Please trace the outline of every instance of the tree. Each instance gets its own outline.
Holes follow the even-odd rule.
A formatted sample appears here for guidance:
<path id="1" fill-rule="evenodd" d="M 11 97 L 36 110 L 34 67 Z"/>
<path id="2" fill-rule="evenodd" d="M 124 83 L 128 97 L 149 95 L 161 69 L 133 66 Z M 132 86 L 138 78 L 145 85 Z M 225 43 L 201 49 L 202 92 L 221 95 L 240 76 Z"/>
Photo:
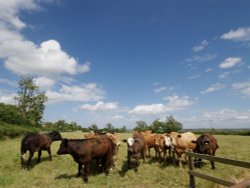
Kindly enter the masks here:
<path id="1" fill-rule="evenodd" d="M 135 128 L 133 129 L 136 131 L 144 131 L 148 129 L 149 129 L 149 128 L 146 122 L 142 121 L 137 121 L 136 124 L 137 124 Z"/>
<path id="2" fill-rule="evenodd" d="M 103 129 L 105 130 L 109 132 L 115 131 L 114 130 L 115 128 L 114 127 L 111 123 L 107 123 L 105 128 Z"/>
<path id="3" fill-rule="evenodd" d="M 18 83 L 19 87 L 18 96 L 14 98 L 17 102 L 17 105 L 21 113 L 22 117 L 24 121 L 23 124 L 28 124 L 34 126 L 36 126 L 41 125 L 41 121 L 43 116 L 43 114 L 45 107 L 44 103 L 48 100 L 44 92 L 39 92 L 39 87 L 34 84 L 32 78 L 28 77 L 23 77 Z"/>
<path id="4" fill-rule="evenodd" d="M 152 132 L 157 133 L 163 133 L 164 132 L 165 124 L 166 123 L 159 121 L 161 120 L 155 119 L 157 120 L 154 120 L 150 127 L 150 130 L 151 128 Z"/>
<path id="5" fill-rule="evenodd" d="M 182 128 L 182 124 L 173 118 L 173 116 L 168 116 L 170 117 L 167 117 L 166 121 L 166 125 L 164 129 L 164 132 L 170 132 L 174 131 L 176 132 L 181 130 Z"/>
<path id="6" fill-rule="evenodd" d="M 0 122 L 4 122 L 10 124 L 14 124 L 18 125 L 22 124 L 23 120 L 18 108 L 16 105 L 12 105 L 1 103 L 0 104 Z"/>

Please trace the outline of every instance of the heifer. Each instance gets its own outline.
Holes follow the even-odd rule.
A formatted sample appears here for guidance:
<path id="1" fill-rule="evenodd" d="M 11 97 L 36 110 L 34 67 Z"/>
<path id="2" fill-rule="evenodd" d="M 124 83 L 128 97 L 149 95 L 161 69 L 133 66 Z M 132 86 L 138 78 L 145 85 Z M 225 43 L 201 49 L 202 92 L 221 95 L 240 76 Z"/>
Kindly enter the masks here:
<path id="1" fill-rule="evenodd" d="M 215 137 L 210 134 L 201 134 L 203 135 L 199 136 L 197 140 L 192 142 L 197 144 L 195 150 L 194 148 L 194 152 L 202 154 L 206 154 L 214 156 L 216 151 L 218 148 L 217 141 Z M 215 166 L 214 161 L 211 161 L 211 165 L 212 169 L 215 169 Z M 198 160 L 201 161 L 201 159 Z"/>
<path id="2" fill-rule="evenodd" d="M 77 176 L 79 177 L 81 174 L 82 165 L 84 165 L 84 172 L 83 176 L 84 182 L 88 183 L 88 175 L 90 171 L 90 165 L 92 160 L 95 159 L 99 160 L 100 159 L 102 163 L 102 166 L 106 175 L 110 174 L 109 173 L 109 170 L 111 166 L 112 159 L 114 148 L 114 146 L 111 140 L 106 136 L 100 136 L 100 137 L 88 139 L 63 139 L 60 146 L 59 150 L 57 152 L 58 155 L 70 154 L 73 158 L 76 163 L 78 163 L 78 172 Z"/>
<path id="3" fill-rule="evenodd" d="M 192 132 L 188 132 L 180 134 L 175 132 L 171 132 L 170 134 L 165 134 L 165 143 L 167 147 L 171 147 L 176 154 L 177 154 L 179 163 L 179 166 L 182 167 L 182 163 L 181 158 L 182 160 L 182 155 L 188 150 L 194 150 L 196 146 L 196 144 L 192 141 L 196 141 L 196 136 Z M 187 162 L 187 158 L 185 156 L 186 160 Z"/>
<path id="4" fill-rule="evenodd" d="M 27 135 L 22 139 L 21 144 L 21 167 L 24 168 L 25 168 L 25 154 L 28 150 L 30 152 L 29 157 L 27 163 L 27 167 L 30 171 L 30 166 L 31 160 L 33 156 L 35 151 L 38 151 L 38 158 L 37 162 L 40 162 L 41 158 L 42 150 L 46 150 L 47 151 L 49 155 L 49 159 L 52 160 L 51 151 L 51 147 L 50 147 L 53 141 L 61 140 L 62 138 L 60 133 L 56 131 L 53 131 L 53 132 L 46 134 L 42 134 L 32 133 Z"/>
<path id="5" fill-rule="evenodd" d="M 135 172 L 138 172 L 139 163 L 139 159 L 140 157 L 143 158 L 143 162 L 145 162 L 146 154 L 146 147 L 144 138 L 142 134 L 137 134 L 132 137 L 134 138 L 129 138 L 122 141 L 127 143 L 127 163 L 129 168 L 133 168 Z"/>

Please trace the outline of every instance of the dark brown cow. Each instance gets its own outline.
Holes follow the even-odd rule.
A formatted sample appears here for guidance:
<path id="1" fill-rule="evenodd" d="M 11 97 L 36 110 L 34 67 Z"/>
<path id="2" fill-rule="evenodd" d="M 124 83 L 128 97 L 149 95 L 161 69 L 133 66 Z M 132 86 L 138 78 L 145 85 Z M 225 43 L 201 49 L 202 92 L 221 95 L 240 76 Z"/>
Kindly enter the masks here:
<path id="1" fill-rule="evenodd" d="M 198 141 L 192 141 L 197 144 L 195 150 L 194 148 L 194 152 L 202 154 L 206 154 L 214 156 L 217 149 L 218 148 L 217 141 L 211 134 L 204 134 L 200 136 L 199 136 L 197 140 Z M 213 169 L 215 169 L 215 165 L 213 161 L 211 161 L 212 170 Z M 201 161 L 201 159 L 198 160 Z"/>
<path id="2" fill-rule="evenodd" d="M 95 159 L 101 159 L 102 163 L 102 167 L 104 170 L 106 175 L 108 175 L 112 160 L 113 153 L 115 149 L 115 145 L 112 143 L 111 139 L 106 136 L 100 136 L 96 138 L 86 139 L 63 139 L 60 146 L 59 150 L 57 152 L 58 155 L 69 154 L 71 155 L 76 163 L 78 163 L 78 172 L 77 176 L 79 177 L 81 174 L 81 169 L 83 164 L 84 166 L 84 174 L 83 178 L 85 182 L 88 182 L 88 175 L 90 171 L 90 165 L 92 160 Z"/>
<path id="3" fill-rule="evenodd" d="M 28 150 L 30 154 L 29 157 L 27 164 L 27 168 L 30 169 L 30 163 L 35 151 L 38 151 L 38 158 L 37 162 L 40 162 L 41 158 L 42 150 L 46 150 L 47 151 L 49 155 L 49 159 L 52 160 L 51 152 L 51 148 L 50 147 L 53 141 L 61 140 L 62 138 L 59 132 L 55 131 L 52 132 L 47 134 L 45 134 L 31 133 L 27 135 L 22 139 L 21 144 L 21 167 L 24 168 L 25 168 L 25 154 Z"/>
<path id="4" fill-rule="evenodd" d="M 138 171 L 139 163 L 139 158 L 143 158 L 143 162 L 145 162 L 146 154 L 146 147 L 144 138 L 142 134 L 137 134 L 132 137 L 134 138 L 129 138 L 126 140 L 124 140 L 122 141 L 127 143 L 127 163 L 129 168 L 131 168 L 132 167 L 136 173 Z M 134 160 L 136 161 L 131 161 Z"/>

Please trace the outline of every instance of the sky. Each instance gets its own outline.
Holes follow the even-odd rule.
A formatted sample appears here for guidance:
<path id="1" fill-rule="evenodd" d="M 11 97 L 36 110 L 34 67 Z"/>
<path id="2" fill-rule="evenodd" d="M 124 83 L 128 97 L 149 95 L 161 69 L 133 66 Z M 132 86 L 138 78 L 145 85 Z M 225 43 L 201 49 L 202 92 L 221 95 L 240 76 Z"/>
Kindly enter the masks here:
<path id="1" fill-rule="evenodd" d="M 18 88 L 17 82 L 24 76 L 32 76 L 34 83 L 48 96 L 43 121 L 54 122 L 60 120 L 77 123 L 84 127 L 88 127 L 95 123 L 100 128 L 109 123 L 118 128 L 125 126 L 129 128 L 134 128 L 137 121 L 144 121 L 149 124 L 158 119 L 164 122 L 168 116 L 172 116 L 183 124 L 183 128 L 250 128 L 250 1 L 246 0 L 188 0 L 101 0 L 75 0 L 71 1 L 61 0 L 0 0 L 0 102 L 8 104 L 15 104 L 13 97 L 17 94 Z"/>

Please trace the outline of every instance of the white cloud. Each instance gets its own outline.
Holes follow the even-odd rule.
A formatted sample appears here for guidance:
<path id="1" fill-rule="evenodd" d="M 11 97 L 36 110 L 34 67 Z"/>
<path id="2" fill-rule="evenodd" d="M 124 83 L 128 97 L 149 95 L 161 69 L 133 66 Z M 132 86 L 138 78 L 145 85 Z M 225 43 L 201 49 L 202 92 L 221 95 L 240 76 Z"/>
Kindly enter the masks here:
<path id="1" fill-rule="evenodd" d="M 181 98 L 179 96 L 173 95 L 175 96 L 168 96 L 163 99 L 168 101 L 169 102 L 165 105 L 160 103 L 159 104 L 143 105 L 139 105 L 137 106 L 133 109 L 128 112 L 131 114 L 136 114 L 151 115 L 163 113 L 167 112 L 171 112 L 184 109 L 193 104 L 193 102 L 188 98 L 190 97 L 186 96 Z"/>
<path id="2" fill-rule="evenodd" d="M 241 41 L 250 41 L 250 27 L 242 27 L 244 28 L 239 28 L 235 30 L 232 30 L 222 35 L 220 38 L 226 40 Z"/>
<path id="3" fill-rule="evenodd" d="M 188 77 L 188 79 L 191 79 L 192 80 L 200 78 L 200 75 L 198 73 L 197 75 L 193 75 Z"/>
<path id="4" fill-rule="evenodd" d="M 86 104 L 81 106 L 79 109 L 90 111 L 101 111 L 110 110 L 114 110 L 118 108 L 118 104 L 117 102 L 113 102 L 105 103 L 102 101 L 97 102 L 95 105 Z"/>
<path id="5" fill-rule="evenodd" d="M 192 49 L 194 52 L 198 52 L 204 49 L 205 49 L 205 47 L 209 44 L 207 40 L 203 40 L 199 45 L 193 47 Z"/>
<path id="6" fill-rule="evenodd" d="M 160 93 L 166 90 L 168 88 L 164 86 L 154 89 L 155 94 L 156 93 Z"/>
<path id="7" fill-rule="evenodd" d="M 90 63 L 88 61 L 86 64 L 80 65 L 76 60 L 76 59 L 67 54 L 61 47 L 60 43 L 53 39 L 42 42 L 39 46 L 31 41 L 26 39 L 21 35 L 21 30 L 28 26 L 24 22 L 19 19 L 19 15 L 20 11 L 25 10 L 34 10 L 38 9 L 40 1 L 28 0 L 12 0 L 10 1 L 0 1 L 0 58 L 4 60 L 4 64 L 6 68 L 12 71 L 17 74 L 26 75 L 60 74 L 64 73 L 69 74 L 74 74 L 81 73 L 89 71 L 90 67 Z"/>
<path id="8" fill-rule="evenodd" d="M 7 93 L 1 90 L 0 91 L 0 103 L 11 104 L 15 104 L 15 102 L 14 97 L 17 95 L 14 93 Z"/>
<path id="9" fill-rule="evenodd" d="M 226 59 L 219 65 L 220 68 L 225 69 L 233 67 L 240 63 L 242 60 L 241 58 L 237 57 L 230 57 Z"/>
<path id="10" fill-rule="evenodd" d="M 206 72 L 210 72 L 214 70 L 212 68 L 208 68 L 204 71 Z"/>
<path id="11" fill-rule="evenodd" d="M 130 114 L 141 114 L 146 115 L 153 114 L 157 114 L 166 112 L 166 106 L 162 104 L 152 104 L 150 105 L 139 105 L 134 108 L 134 109 L 129 111 Z"/>
<path id="12" fill-rule="evenodd" d="M 201 94 L 211 93 L 222 89 L 226 86 L 225 85 L 220 83 L 217 83 L 212 85 L 204 91 L 201 92 Z"/>
<path id="13" fill-rule="evenodd" d="M 203 55 L 194 55 L 193 57 L 189 58 L 186 59 L 187 62 L 200 62 L 198 63 L 210 61 L 216 58 L 216 55 L 214 54 L 205 54 Z"/>
<path id="14" fill-rule="evenodd" d="M 98 87 L 97 84 L 93 83 L 87 83 L 89 84 L 84 84 L 80 86 L 74 85 L 70 86 L 66 85 L 62 85 L 62 87 L 58 90 L 60 91 L 53 91 L 49 90 L 45 93 L 48 97 L 48 102 L 50 103 L 54 103 L 66 101 L 98 101 L 104 98 L 105 92 L 102 88 Z"/>
<path id="15" fill-rule="evenodd" d="M 38 77 L 33 79 L 35 86 L 36 84 L 39 88 L 39 89 L 43 90 L 50 89 L 56 82 L 55 80 L 42 76 L 43 77 Z"/>
<path id="16" fill-rule="evenodd" d="M 223 72 L 223 73 L 219 75 L 219 78 L 223 79 L 228 77 L 230 74 L 229 72 Z"/>
<path id="17" fill-rule="evenodd" d="M 250 82 L 243 82 L 239 83 L 235 83 L 232 85 L 232 89 L 238 90 L 242 91 L 240 92 L 246 96 L 249 96 L 250 98 Z"/>

